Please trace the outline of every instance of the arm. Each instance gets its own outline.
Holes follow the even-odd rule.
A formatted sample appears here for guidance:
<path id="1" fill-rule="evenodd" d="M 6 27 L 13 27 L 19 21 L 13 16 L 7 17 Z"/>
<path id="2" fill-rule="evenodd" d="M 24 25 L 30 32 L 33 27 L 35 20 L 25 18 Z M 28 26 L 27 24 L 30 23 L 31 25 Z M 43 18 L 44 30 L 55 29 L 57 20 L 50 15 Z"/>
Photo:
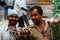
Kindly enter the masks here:
<path id="1" fill-rule="evenodd" d="M 21 7 L 21 9 L 27 12 L 29 12 L 29 10 L 23 7 Z"/>
<path id="2" fill-rule="evenodd" d="M 28 5 L 26 4 L 25 0 L 21 0 L 17 5 L 19 6 L 19 8 L 27 12 L 29 12 L 29 11 L 26 6 Z"/>

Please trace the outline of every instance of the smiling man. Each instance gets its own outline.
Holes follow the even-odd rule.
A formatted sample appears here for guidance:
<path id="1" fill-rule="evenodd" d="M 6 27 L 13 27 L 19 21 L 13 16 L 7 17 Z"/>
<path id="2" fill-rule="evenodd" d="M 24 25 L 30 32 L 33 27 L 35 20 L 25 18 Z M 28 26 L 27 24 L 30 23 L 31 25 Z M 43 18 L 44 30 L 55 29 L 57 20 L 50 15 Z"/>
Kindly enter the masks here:
<path id="1" fill-rule="evenodd" d="M 6 27 L 1 27 L 4 28 L 0 30 L 1 31 L 0 34 L 0 40 L 16 40 L 13 36 L 12 37 L 10 32 L 12 31 L 10 30 L 17 29 L 16 25 L 19 19 L 19 18 L 18 14 L 16 10 L 8 10 L 8 16 L 7 14 L 8 24 L 4 26 Z"/>
<path id="2" fill-rule="evenodd" d="M 39 6 L 33 6 L 30 10 L 30 12 L 31 18 L 34 23 L 35 24 L 30 26 L 30 30 L 32 34 L 33 35 L 31 35 L 29 40 L 51 40 L 52 38 L 51 33 L 51 29 L 48 24 L 47 21 L 46 21 L 42 19 L 43 15 L 43 11 L 41 7 Z"/>

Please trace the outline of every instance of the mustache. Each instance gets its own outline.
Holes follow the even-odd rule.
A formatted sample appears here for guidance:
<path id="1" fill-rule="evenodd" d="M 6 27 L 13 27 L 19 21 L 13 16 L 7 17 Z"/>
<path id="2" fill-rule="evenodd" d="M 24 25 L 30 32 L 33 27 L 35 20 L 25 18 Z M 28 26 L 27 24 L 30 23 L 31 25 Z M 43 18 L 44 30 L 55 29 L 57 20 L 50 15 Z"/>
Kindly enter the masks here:
<path id="1" fill-rule="evenodd" d="M 33 21 L 38 19 L 32 19 Z"/>
<path id="2" fill-rule="evenodd" d="M 12 21 L 18 21 L 16 20 L 9 20 Z"/>

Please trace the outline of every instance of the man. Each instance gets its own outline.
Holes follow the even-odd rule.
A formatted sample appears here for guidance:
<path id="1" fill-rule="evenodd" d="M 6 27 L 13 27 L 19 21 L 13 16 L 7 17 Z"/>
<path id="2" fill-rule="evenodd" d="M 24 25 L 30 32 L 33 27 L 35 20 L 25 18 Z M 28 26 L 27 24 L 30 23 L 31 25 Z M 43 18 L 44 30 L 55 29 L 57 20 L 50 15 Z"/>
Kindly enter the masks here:
<path id="1" fill-rule="evenodd" d="M 9 9 L 13 9 L 14 3 L 15 0 L 4 0 L 6 4 L 4 7 L 4 18 L 6 21 L 6 16 L 8 15 L 8 11 Z"/>
<path id="2" fill-rule="evenodd" d="M 26 7 L 26 3 L 25 0 L 17 0 L 15 1 L 14 10 L 17 10 L 19 14 L 20 17 L 18 23 L 19 21 L 19 26 L 21 27 L 25 27 L 24 22 L 24 20 L 27 25 L 28 27 L 29 24 L 26 16 L 26 12 L 25 11 L 29 12 L 28 11 Z M 26 19 L 27 21 L 28 22 L 25 21 Z"/>
<path id="3" fill-rule="evenodd" d="M 51 29 L 46 21 L 42 19 L 43 15 L 43 11 L 41 7 L 39 6 L 33 6 L 30 10 L 30 12 L 31 18 L 34 23 L 35 24 L 30 26 L 30 30 L 32 35 L 30 35 L 29 40 L 51 40 Z"/>
<path id="4" fill-rule="evenodd" d="M 16 28 L 17 21 L 18 23 L 19 18 L 18 14 L 16 10 L 8 10 L 8 15 L 7 16 L 8 22 L 7 26 L 6 23 L 0 30 L 0 40 L 15 40 L 15 38 L 11 35 L 11 31 L 13 31 L 13 29 L 17 29 L 18 30 L 17 26 Z M 5 26 L 5 27 L 4 28 L 4 26 Z"/>

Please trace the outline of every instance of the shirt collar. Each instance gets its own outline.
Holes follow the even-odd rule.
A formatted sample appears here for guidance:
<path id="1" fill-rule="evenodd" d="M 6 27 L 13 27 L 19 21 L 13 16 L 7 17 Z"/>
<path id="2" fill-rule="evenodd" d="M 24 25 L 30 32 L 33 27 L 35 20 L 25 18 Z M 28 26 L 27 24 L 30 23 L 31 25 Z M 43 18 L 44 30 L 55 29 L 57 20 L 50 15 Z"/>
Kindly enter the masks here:
<path id="1" fill-rule="evenodd" d="M 10 27 L 9 29 L 8 24 L 5 30 L 6 32 L 10 30 Z M 18 29 L 17 25 L 14 29 Z"/>
<path id="2" fill-rule="evenodd" d="M 45 23 L 44 32 L 47 31 L 47 30 L 49 26 L 46 20 Z M 31 28 L 35 27 L 35 28 L 39 29 L 38 26 L 34 25 L 32 25 Z"/>

